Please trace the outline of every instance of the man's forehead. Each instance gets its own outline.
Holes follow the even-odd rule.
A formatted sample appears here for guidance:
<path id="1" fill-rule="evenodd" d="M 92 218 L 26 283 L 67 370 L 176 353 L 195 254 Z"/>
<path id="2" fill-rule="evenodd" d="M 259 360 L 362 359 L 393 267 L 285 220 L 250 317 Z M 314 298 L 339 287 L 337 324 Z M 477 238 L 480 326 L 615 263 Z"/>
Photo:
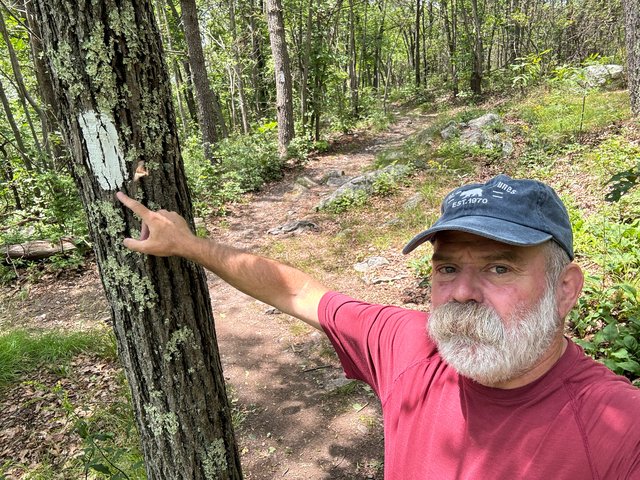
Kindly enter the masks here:
<path id="1" fill-rule="evenodd" d="M 470 248 L 485 257 L 490 257 L 509 259 L 516 259 L 530 255 L 539 251 L 539 248 L 528 246 L 519 246 L 508 244 L 470 233 L 457 231 L 443 231 L 436 234 L 434 244 L 434 259 L 450 251 L 452 252 L 458 249 Z"/>

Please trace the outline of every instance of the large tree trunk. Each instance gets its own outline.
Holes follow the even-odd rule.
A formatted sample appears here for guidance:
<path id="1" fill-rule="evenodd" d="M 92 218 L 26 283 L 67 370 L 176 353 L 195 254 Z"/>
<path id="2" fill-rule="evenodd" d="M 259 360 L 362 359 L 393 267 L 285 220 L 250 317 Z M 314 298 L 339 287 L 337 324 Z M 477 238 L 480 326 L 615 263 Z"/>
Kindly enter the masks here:
<path id="1" fill-rule="evenodd" d="M 276 92 L 276 103 L 278 130 L 278 138 L 280 156 L 286 156 L 289 143 L 294 137 L 293 96 L 289 56 L 286 41 L 281 0 L 267 0 L 266 4 L 270 41 L 275 70 Z"/>
<path id="2" fill-rule="evenodd" d="M 103 284 L 112 312 L 119 353 L 129 383 L 149 479 L 240 479 L 241 475 L 239 460 L 216 342 L 208 290 L 203 270 L 184 260 L 141 256 L 125 249 L 122 243 L 123 236 L 134 236 L 139 225 L 134 216 L 115 201 L 114 192 L 121 189 L 150 206 L 179 211 L 193 224 L 190 199 L 183 170 L 167 73 L 151 4 L 146 0 L 34 0 L 35 16 L 39 24 L 55 92 L 63 131 L 72 154 L 71 168 L 84 205 Z M 148 175 L 135 184 L 132 179 L 139 162 L 144 162 Z"/>
<path id="3" fill-rule="evenodd" d="M 640 116 L 640 0 L 623 0 L 623 5 L 625 14 L 627 58 L 628 82 L 631 100 L 631 109 L 634 115 Z"/>
<path id="4" fill-rule="evenodd" d="M 223 119 L 220 106 L 216 96 L 209 82 L 206 66 L 197 16 L 197 11 L 195 0 L 181 0 L 182 18 L 189 59 L 195 90 L 197 104 L 198 120 L 203 138 L 203 144 L 206 158 L 213 163 L 217 162 L 213 154 L 213 146 L 220 138 L 227 136 L 226 126 Z"/>

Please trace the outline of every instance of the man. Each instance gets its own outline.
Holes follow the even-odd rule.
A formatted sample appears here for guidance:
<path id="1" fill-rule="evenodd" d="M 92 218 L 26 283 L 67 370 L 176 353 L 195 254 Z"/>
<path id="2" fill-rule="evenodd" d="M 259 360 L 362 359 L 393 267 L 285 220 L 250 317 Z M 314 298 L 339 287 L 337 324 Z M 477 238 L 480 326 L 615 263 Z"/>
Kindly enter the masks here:
<path id="1" fill-rule="evenodd" d="M 153 212 L 120 193 L 117 197 L 144 220 L 140 240 L 126 239 L 124 244 L 132 250 L 160 256 L 179 255 L 199 263 L 240 290 L 324 331 L 337 351 L 347 376 L 369 383 L 381 399 L 384 417 L 385 443 L 385 476 L 386 480 L 440 479 L 621 479 L 640 480 L 640 390 L 583 354 L 581 348 L 562 335 L 564 319 L 578 298 L 584 278 L 574 259 L 572 232 L 566 209 L 554 191 L 543 183 L 500 175 L 483 184 L 467 185 L 454 190 L 443 200 L 441 217 L 432 227 L 416 236 L 404 249 L 405 254 L 427 241 L 433 242 L 431 315 L 391 306 L 367 304 L 332 291 L 299 270 L 212 241 L 195 237 L 179 215 L 165 211 Z"/>

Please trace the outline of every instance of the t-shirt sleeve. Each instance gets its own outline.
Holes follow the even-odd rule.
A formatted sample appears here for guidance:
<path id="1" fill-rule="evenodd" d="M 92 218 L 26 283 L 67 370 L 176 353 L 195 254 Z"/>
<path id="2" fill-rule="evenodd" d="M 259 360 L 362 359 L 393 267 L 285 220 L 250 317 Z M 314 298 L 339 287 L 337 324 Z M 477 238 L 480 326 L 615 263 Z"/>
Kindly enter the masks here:
<path id="1" fill-rule="evenodd" d="M 417 361 L 421 361 L 434 353 L 435 349 L 427 336 L 426 327 L 427 316 L 424 312 L 414 311 L 393 306 L 387 306 L 365 303 L 335 292 L 329 292 L 322 298 L 318 309 L 321 326 L 331 341 L 339 357 L 347 377 L 364 381 L 372 387 L 379 397 L 383 398 L 397 376 Z"/>

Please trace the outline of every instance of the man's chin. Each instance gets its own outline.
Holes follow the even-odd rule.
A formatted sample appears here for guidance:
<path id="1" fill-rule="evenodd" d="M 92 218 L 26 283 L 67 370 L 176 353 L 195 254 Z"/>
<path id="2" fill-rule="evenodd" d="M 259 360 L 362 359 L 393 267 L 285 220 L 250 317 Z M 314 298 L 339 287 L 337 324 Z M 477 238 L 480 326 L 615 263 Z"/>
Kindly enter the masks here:
<path id="1" fill-rule="evenodd" d="M 478 341 L 466 338 L 457 338 L 448 342 L 439 342 L 438 347 L 441 356 L 446 363 L 453 368 L 461 375 L 482 384 L 487 385 L 498 383 L 508 380 L 514 376 L 512 372 L 498 364 L 503 355 L 499 351 L 496 346 L 483 344 Z"/>

